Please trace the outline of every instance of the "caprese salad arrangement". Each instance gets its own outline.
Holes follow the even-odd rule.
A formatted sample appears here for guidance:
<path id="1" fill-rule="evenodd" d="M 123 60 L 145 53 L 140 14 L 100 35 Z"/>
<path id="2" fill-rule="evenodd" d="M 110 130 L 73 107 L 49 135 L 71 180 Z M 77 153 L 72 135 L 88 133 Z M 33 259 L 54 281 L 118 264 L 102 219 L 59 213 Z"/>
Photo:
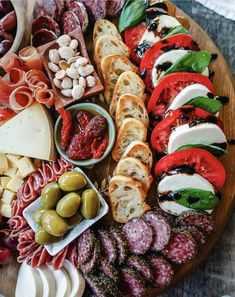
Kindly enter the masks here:
<path id="1" fill-rule="evenodd" d="M 222 106 L 229 101 L 226 96 L 217 96 L 211 81 L 210 63 L 217 55 L 203 50 L 190 34 L 188 21 L 184 18 L 176 16 L 176 7 L 166 0 L 64 1 L 37 1 L 32 25 L 33 45 L 21 50 L 18 56 L 14 54 L 8 55 L 9 62 L 2 65 L 7 74 L 0 78 L 1 100 L 5 107 L 0 109 L 0 175 L 1 191 L 0 214 L 4 217 L 0 234 L 0 264 L 7 263 L 12 255 L 10 249 L 18 251 L 17 261 L 21 263 L 15 296 L 90 296 L 91 292 L 97 297 L 124 296 L 145 296 L 148 286 L 162 288 L 171 283 L 178 265 L 189 261 L 201 251 L 214 227 L 212 213 L 220 201 L 220 192 L 226 180 L 226 172 L 218 157 L 226 153 L 227 142 L 222 121 L 218 117 Z M 108 212 L 107 204 L 88 177 L 73 165 L 80 161 L 102 162 L 112 148 L 113 176 L 107 179 L 106 193 L 112 219 L 111 226 L 95 223 Z M 87 30 L 90 24 L 93 31 L 93 66 L 87 54 L 82 32 L 88 42 Z M 65 107 L 74 102 L 100 93 L 104 86 L 104 92 L 95 100 L 108 110 L 109 114 L 98 105 L 86 103 Z M 150 187 L 155 188 L 156 195 L 154 204 L 150 203 L 149 194 Z M 112 22 L 118 15 L 118 28 Z M 55 144 L 58 150 L 62 157 L 56 155 Z M 53 128 L 56 117 L 59 124 Z M 96 167 L 84 169 L 96 171 Z"/>

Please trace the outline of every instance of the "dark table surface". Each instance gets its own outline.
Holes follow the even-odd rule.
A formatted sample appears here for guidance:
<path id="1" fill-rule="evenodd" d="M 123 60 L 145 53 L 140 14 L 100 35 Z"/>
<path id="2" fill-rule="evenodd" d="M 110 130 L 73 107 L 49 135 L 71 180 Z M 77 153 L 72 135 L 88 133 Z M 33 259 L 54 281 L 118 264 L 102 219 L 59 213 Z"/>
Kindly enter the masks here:
<path id="1" fill-rule="evenodd" d="M 212 251 L 208 256 L 206 260 L 173 288 L 169 290 L 165 293 L 160 295 L 160 297 L 220 297 L 226 295 L 233 297 L 235 297 L 235 212 L 227 226 L 223 235 Z M 224 55 L 231 67 L 234 75 L 235 75 L 235 21 L 229 20 L 215 13 L 193 0 L 172 0 L 177 6 L 183 10 L 197 22 L 208 34 L 213 40 Z M 221 2 L 226 2 L 226 0 L 221 0 Z"/>

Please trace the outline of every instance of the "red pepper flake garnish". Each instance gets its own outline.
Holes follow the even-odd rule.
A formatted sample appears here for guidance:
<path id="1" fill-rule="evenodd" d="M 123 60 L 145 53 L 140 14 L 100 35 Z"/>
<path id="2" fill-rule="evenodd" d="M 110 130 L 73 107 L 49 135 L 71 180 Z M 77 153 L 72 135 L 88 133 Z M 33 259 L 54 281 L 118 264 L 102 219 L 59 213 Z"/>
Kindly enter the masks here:
<path id="1" fill-rule="evenodd" d="M 61 137 L 61 142 L 60 144 L 62 148 L 63 149 L 65 150 L 69 145 L 72 134 L 73 126 L 73 119 L 72 115 L 70 111 L 63 109 L 65 108 L 61 108 L 57 110 L 59 111 L 58 112 L 62 118 L 62 122 Z"/>

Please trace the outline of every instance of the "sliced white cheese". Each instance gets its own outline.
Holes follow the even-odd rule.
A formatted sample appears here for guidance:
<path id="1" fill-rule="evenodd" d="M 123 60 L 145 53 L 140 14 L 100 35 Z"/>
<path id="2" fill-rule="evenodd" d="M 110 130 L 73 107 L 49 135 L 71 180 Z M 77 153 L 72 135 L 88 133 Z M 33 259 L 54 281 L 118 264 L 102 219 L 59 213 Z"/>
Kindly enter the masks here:
<path id="1" fill-rule="evenodd" d="M 83 294 L 85 289 L 85 280 L 80 272 L 74 267 L 70 261 L 66 260 L 65 259 L 63 266 L 63 267 L 67 272 L 69 276 L 71 283 L 71 288 L 72 288 L 71 292 L 70 297 L 82 297 Z"/>
<path id="2" fill-rule="evenodd" d="M 51 271 L 46 265 L 42 266 L 37 268 L 37 269 L 40 275 L 42 282 L 43 288 L 43 292 L 42 297 L 55 297 L 56 292 L 56 288 L 55 279 L 52 272 Z"/>
<path id="3" fill-rule="evenodd" d="M 53 130 L 51 121 L 46 110 L 40 103 L 35 103 L 15 116 L 0 127 L 0 152 L 26 156 L 40 159 L 49 160 L 55 160 L 55 154 L 53 134 Z"/>
<path id="4" fill-rule="evenodd" d="M 41 278 L 37 270 L 38 269 L 34 269 L 30 266 L 29 266 L 24 262 L 23 262 L 20 267 L 20 268 L 17 281 L 15 293 L 15 297 L 42 297 L 43 295 L 43 288 Z"/>
<path id="5" fill-rule="evenodd" d="M 52 272 L 55 279 L 56 285 L 56 293 L 54 297 L 70 297 L 71 291 L 71 284 L 69 276 L 66 270 L 63 268 L 56 270 L 50 265 L 48 265 L 48 267 L 51 271 Z"/>
<path id="6" fill-rule="evenodd" d="M 194 98 L 201 96 L 206 97 L 208 97 L 208 93 L 210 93 L 210 90 L 205 86 L 201 84 L 193 84 L 186 87 L 179 93 L 177 95 L 173 100 L 168 109 L 169 110 L 174 110 L 184 105 L 189 101 Z"/>
<path id="7" fill-rule="evenodd" d="M 191 124 L 186 124 L 178 127 L 172 132 L 169 138 L 168 147 L 168 152 L 169 154 L 174 152 L 180 147 L 184 145 L 191 144 L 208 144 L 208 145 L 216 143 L 223 143 L 227 142 L 226 137 L 223 132 L 218 125 L 211 123 L 203 123 L 192 127 L 188 126 Z"/>

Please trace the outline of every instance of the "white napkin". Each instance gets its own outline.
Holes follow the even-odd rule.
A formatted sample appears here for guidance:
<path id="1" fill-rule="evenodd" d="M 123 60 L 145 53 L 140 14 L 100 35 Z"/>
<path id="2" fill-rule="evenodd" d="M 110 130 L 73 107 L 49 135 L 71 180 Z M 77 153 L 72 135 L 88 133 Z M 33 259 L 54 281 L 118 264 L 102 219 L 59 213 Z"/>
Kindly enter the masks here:
<path id="1" fill-rule="evenodd" d="M 235 20 L 235 0 L 195 0 L 198 2 L 202 4 L 206 7 L 213 10 L 217 13 L 225 17 L 226 18 L 233 20 Z"/>

